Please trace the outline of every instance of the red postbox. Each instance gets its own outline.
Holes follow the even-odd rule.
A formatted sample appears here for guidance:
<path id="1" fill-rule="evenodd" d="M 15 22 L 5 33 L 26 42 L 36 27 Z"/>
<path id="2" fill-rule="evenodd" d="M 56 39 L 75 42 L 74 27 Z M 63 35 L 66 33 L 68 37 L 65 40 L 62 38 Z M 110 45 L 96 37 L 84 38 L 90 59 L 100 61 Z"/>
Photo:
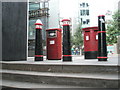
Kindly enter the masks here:
<path id="1" fill-rule="evenodd" d="M 84 34 L 84 49 L 85 59 L 97 59 L 98 45 L 98 27 L 86 27 L 88 28 L 84 28 L 82 29 Z"/>
<path id="2" fill-rule="evenodd" d="M 47 41 L 46 39 L 47 43 L 46 42 L 47 46 L 47 59 L 50 60 L 60 60 L 62 57 L 62 35 L 61 37 L 62 32 L 61 34 L 62 30 L 58 28 L 53 28 L 55 29 L 47 29 L 46 32 Z"/>

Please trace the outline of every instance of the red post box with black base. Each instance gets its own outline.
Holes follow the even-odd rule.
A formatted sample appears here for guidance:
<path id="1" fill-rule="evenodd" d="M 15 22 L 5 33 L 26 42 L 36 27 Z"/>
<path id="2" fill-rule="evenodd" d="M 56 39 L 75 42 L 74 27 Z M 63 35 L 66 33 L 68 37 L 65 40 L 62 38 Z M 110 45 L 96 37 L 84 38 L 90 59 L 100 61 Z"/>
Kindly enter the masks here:
<path id="1" fill-rule="evenodd" d="M 99 29 L 98 36 L 98 58 L 97 56 L 99 62 L 100 61 L 107 61 L 107 57 L 108 59 L 107 54 L 107 49 L 106 40 L 106 36 L 105 23 L 105 15 L 99 15 L 98 18 L 98 25 Z"/>
<path id="2" fill-rule="evenodd" d="M 98 47 L 98 27 L 86 27 L 88 28 L 84 28 L 82 29 L 84 34 L 84 49 L 85 59 L 97 59 Z"/>
<path id="3" fill-rule="evenodd" d="M 58 28 L 53 28 L 55 29 L 47 29 L 46 32 L 46 36 L 47 40 L 45 41 L 47 41 L 46 45 L 47 43 L 46 47 L 47 45 L 47 59 L 50 60 L 61 60 L 62 56 L 62 34 L 61 36 L 62 32 L 61 34 L 62 30 Z"/>
<path id="4" fill-rule="evenodd" d="M 35 61 L 43 61 L 43 52 L 42 39 L 42 27 L 43 25 L 40 19 L 38 19 L 35 24 L 36 26 L 36 31 L 35 44 Z"/>

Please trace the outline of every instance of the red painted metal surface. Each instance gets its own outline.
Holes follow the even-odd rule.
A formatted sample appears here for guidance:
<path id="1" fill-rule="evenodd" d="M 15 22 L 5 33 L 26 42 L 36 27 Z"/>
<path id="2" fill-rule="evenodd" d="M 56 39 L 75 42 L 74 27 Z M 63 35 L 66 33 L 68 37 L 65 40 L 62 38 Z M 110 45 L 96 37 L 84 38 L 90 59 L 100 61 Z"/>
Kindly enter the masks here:
<path id="1" fill-rule="evenodd" d="M 66 21 L 70 21 L 70 19 L 63 19 L 62 22 Z"/>
<path id="2" fill-rule="evenodd" d="M 101 58 L 109 58 L 107 57 L 97 57 L 98 59 Z"/>
<path id="3" fill-rule="evenodd" d="M 98 33 L 106 33 L 106 31 L 98 31 Z"/>
<path id="4" fill-rule="evenodd" d="M 47 46 L 46 44 L 47 48 L 47 59 L 50 60 L 55 60 L 63 58 L 62 57 L 62 37 L 61 33 L 62 35 L 62 30 L 58 28 L 54 28 L 56 29 L 48 29 L 46 30 L 47 44 L 46 42 Z M 52 37 L 49 35 L 54 35 Z M 56 33 L 56 35 L 52 34 L 55 33 Z"/>

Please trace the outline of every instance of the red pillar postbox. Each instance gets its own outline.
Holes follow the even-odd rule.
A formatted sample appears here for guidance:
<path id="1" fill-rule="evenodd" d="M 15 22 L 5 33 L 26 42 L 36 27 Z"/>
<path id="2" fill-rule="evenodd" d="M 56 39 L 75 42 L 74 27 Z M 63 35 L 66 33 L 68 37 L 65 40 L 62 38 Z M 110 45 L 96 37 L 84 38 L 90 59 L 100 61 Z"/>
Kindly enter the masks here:
<path id="1" fill-rule="evenodd" d="M 97 59 L 98 45 L 98 27 L 86 27 L 88 28 L 84 28 L 82 29 L 84 34 L 84 47 L 85 59 Z"/>
<path id="2" fill-rule="evenodd" d="M 61 36 L 62 32 L 61 34 L 62 30 L 58 28 L 53 28 L 55 29 L 47 29 L 46 32 L 46 36 L 47 40 L 45 41 L 47 41 L 46 45 L 47 43 L 46 47 L 47 45 L 47 59 L 50 60 L 60 60 L 62 57 L 62 37 Z"/>

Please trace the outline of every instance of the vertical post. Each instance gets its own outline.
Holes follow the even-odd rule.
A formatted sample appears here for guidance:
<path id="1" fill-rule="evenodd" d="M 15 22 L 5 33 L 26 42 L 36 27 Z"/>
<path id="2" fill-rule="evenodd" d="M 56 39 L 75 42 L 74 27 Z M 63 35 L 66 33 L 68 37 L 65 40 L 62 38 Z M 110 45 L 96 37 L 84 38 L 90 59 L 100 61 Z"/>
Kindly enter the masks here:
<path id="1" fill-rule="evenodd" d="M 99 61 L 107 61 L 107 51 L 106 40 L 106 36 L 105 23 L 105 16 L 104 15 L 100 15 L 99 17 L 98 15 L 98 29 L 99 27 L 98 36 L 98 58 L 97 56 L 98 60 Z"/>
<path id="2" fill-rule="evenodd" d="M 2 2 L 0 0 L 0 61 L 2 61 Z M 0 68 L 2 68 L 2 64 L 1 67 Z"/>
<path id="3" fill-rule="evenodd" d="M 36 31 L 35 44 L 35 61 L 43 61 L 43 51 L 42 38 L 42 28 L 43 24 L 42 24 L 41 20 L 38 19 L 35 24 L 36 26 Z"/>
<path id="4" fill-rule="evenodd" d="M 68 19 L 64 19 L 62 20 L 63 24 L 63 61 L 72 61 L 71 50 L 70 37 L 70 25 L 69 24 L 70 20 Z"/>

